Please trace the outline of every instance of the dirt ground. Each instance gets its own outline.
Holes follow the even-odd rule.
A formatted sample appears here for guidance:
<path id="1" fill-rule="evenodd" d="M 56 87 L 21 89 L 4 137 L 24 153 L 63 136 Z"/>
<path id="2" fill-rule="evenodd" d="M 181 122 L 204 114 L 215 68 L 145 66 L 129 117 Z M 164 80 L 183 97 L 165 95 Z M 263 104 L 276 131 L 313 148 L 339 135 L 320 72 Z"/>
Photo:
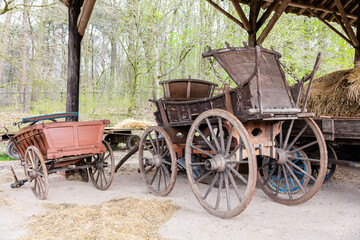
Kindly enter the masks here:
<path id="1" fill-rule="evenodd" d="M 207 213 L 200 205 L 195 198 L 185 175 L 179 175 L 174 189 L 166 198 L 156 197 L 148 193 L 137 170 L 137 155 L 135 155 L 116 173 L 113 183 L 107 191 L 99 191 L 89 182 L 69 181 L 62 175 L 54 174 L 49 176 L 49 193 L 47 199 L 42 201 L 35 198 L 28 184 L 16 189 L 10 189 L 9 184 L 13 181 L 9 167 L 13 164 L 18 175 L 23 177 L 23 171 L 18 162 L 0 162 L 0 240 L 17 239 L 163 239 L 294 239 L 356 239 L 360 239 L 360 169 L 342 167 L 338 169 L 334 178 L 324 184 L 317 195 L 304 204 L 296 206 L 285 206 L 273 202 L 264 194 L 260 188 L 256 188 L 255 193 L 249 206 L 243 213 L 233 219 L 225 220 L 214 217 Z M 107 236 L 98 233 L 134 226 L 134 222 L 125 224 L 131 214 L 139 219 L 138 228 L 131 232 L 143 231 L 145 235 L 129 235 L 123 234 Z M 120 201 L 122 205 L 118 205 L 117 212 L 112 212 L 114 218 L 118 223 L 102 222 L 107 208 Z M 143 212 L 152 207 L 158 216 L 143 221 Z M 70 217 L 70 220 L 66 220 L 68 214 L 79 209 L 87 209 L 85 216 Z M 91 235 L 76 235 L 74 234 L 91 228 Z M 117 162 L 126 152 L 117 150 L 116 154 Z M 64 235 L 64 231 L 73 233 L 73 235 Z M 123 201 L 134 201 L 125 205 Z M 94 214 L 90 214 L 91 209 L 95 209 Z M 49 230 L 48 238 L 44 232 Z M 172 212 L 168 216 L 160 215 Z M 36 232 L 32 229 L 37 225 Z M 51 215 L 55 220 L 49 220 Z"/>

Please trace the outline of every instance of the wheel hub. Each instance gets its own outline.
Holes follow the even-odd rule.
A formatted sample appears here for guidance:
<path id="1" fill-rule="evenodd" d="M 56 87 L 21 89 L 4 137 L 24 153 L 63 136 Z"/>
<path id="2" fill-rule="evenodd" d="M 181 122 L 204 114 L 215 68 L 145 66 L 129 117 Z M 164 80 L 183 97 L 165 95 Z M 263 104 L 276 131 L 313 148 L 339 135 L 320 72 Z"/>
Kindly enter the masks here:
<path id="1" fill-rule="evenodd" d="M 284 165 L 288 159 L 286 150 L 279 148 L 277 148 L 276 151 L 277 155 L 276 153 L 276 161 L 277 161 L 276 163 L 280 165 Z"/>
<path id="2" fill-rule="evenodd" d="M 226 168 L 226 161 L 225 157 L 221 154 L 217 154 L 214 158 L 208 159 L 205 162 L 205 168 L 208 170 L 215 170 L 219 172 L 224 172 Z"/>
<path id="3" fill-rule="evenodd" d="M 155 155 L 153 159 L 153 165 L 156 167 L 161 167 L 162 163 L 162 157 L 159 155 Z"/>

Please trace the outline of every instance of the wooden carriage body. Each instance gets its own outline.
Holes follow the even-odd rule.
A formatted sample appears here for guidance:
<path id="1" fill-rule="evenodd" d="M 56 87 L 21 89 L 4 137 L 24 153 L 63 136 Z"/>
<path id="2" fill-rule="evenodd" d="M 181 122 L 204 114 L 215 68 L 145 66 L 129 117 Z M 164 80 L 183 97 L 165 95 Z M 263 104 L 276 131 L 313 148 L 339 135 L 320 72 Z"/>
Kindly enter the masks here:
<path id="1" fill-rule="evenodd" d="M 103 134 L 105 126 L 110 124 L 110 120 L 104 120 L 100 121 L 65 122 L 43 123 L 25 127 L 20 130 L 14 137 L 18 149 L 21 156 L 22 161 L 24 161 L 24 157 L 26 150 L 29 146 L 34 146 L 39 149 L 45 160 L 58 159 L 70 156 L 77 156 L 85 154 L 97 154 L 106 152 L 106 149 L 102 142 Z"/>

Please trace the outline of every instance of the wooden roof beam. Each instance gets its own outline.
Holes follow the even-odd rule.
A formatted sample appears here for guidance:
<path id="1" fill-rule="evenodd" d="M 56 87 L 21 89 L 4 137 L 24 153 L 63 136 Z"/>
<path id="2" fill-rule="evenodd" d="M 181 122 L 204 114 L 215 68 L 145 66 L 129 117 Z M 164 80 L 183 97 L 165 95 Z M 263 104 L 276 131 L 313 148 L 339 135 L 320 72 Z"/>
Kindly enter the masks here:
<path id="1" fill-rule="evenodd" d="M 354 47 L 358 47 L 359 46 L 359 42 L 356 36 L 354 31 L 351 26 L 348 17 L 346 15 L 345 11 L 342 4 L 340 0 L 335 0 L 335 2 L 340 13 L 342 19 L 344 23 L 349 35 Z"/>
<path id="2" fill-rule="evenodd" d="M 78 18 L 77 23 L 78 33 L 82 36 L 83 36 L 87 27 L 92 11 L 95 4 L 96 0 L 84 0 L 83 6 L 82 6 L 80 14 Z"/>
<path id="3" fill-rule="evenodd" d="M 246 30 L 244 24 L 242 23 L 237 19 L 230 14 L 214 2 L 211 0 L 205 0 L 209 3 L 223 14 L 238 25 L 242 28 Z"/>
<path id="4" fill-rule="evenodd" d="M 248 32 L 252 31 L 251 30 L 250 24 L 249 21 L 243 11 L 241 7 L 239 2 L 235 0 L 231 0 L 232 3 L 239 16 L 240 19 L 244 26 L 244 29 Z"/>
<path id="5" fill-rule="evenodd" d="M 339 16 L 335 13 L 332 15 L 334 15 L 336 19 L 338 24 L 340 25 L 344 32 L 347 36 L 349 39 L 350 37 L 350 36 L 345 26 L 342 21 L 341 17 Z"/>
<path id="6" fill-rule="evenodd" d="M 281 16 L 284 11 L 290 2 L 292 0 L 283 0 L 283 1 L 277 9 L 275 13 L 267 25 L 262 32 L 257 41 L 258 44 L 262 44 L 262 43 L 266 38 L 274 26 L 275 24 Z"/>
<path id="7" fill-rule="evenodd" d="M 307 4 L 291 2 L 288 5 L 288 6 L 293 7 L 303 8 L 308 9 L 308 8 L 313 10 L 317 10 L 329 13 L 332 13 L 333 11 L 334 10 L 330 10 L 323 7 L 317 6 Z M 357 16 L 353 14 L 346 14 L 347 17 L 353 19 L 357 19 Z M 263 0 L 268 2 L 272 2 L 275 0 Z M 339 12 L 336 12 L 336 13 L 340 15 Z"/>
<path id="8" fill-rule="evenodd" d="M 349 39 L 335 28 L 333 26 L 320 16 L 314 12 L 310 9 L 307 9 L 310 13 L 321 21 L 336 33 L 351 45 L 353 46 L 353 44 L 351 40 Z"/>
<path id="9" fill-rule="evenodd" d="M 257 23 L 257 28 L 260 29 L 261 27 L 266 21 L 278 4 L 279 4 L 280 0 L 276 0 L 272 2 L 263 14 Z"/>

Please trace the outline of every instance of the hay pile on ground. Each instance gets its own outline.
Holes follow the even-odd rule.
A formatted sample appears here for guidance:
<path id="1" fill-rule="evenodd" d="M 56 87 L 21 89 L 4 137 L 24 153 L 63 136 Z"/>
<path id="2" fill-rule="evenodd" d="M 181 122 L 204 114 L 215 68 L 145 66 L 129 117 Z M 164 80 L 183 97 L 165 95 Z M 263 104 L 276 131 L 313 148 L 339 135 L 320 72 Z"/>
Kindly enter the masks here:
<path id="1" fill-rule="evenodd" d="M 309 99 L 307 105 L 308 112 L 314 112 L 318 116 L 323 115 L 339 117 L 360 117 L 360 65 L 357 65 L 355 68 L 331 73 L 314 80 L 310 93 Z"/>
<path id="2" fill-rule="evenodd" d="M 59 204 L 61 205 L 49 204 L 45 206 L 48 208 L 47 212 L 39 216 L 32 217 L 31 223 L 27 226 L 29 231 L 28 235 L 28 239 L 33 239 L 35 235 L 37 239 L 137 239 L 162 239 L 157 233 L 160 226 L 171 218 L 174 212 L 180 208 L 173 205 L 168 201 L 161 202 L 156 200 L 149 200 L 130 198 L 113 200 L 94 206 L 87 206 L 72 204 Z"/>
<path id="3" fill-rule="evenodd" d="M 153 123 L 146 121 L 136 120 L 130 119 L 126 119 L 119 123 L 114 126 L 116 128 L 127 128 L 142 129 L 146 129 L 146 128 L 154 125 Z"/>

